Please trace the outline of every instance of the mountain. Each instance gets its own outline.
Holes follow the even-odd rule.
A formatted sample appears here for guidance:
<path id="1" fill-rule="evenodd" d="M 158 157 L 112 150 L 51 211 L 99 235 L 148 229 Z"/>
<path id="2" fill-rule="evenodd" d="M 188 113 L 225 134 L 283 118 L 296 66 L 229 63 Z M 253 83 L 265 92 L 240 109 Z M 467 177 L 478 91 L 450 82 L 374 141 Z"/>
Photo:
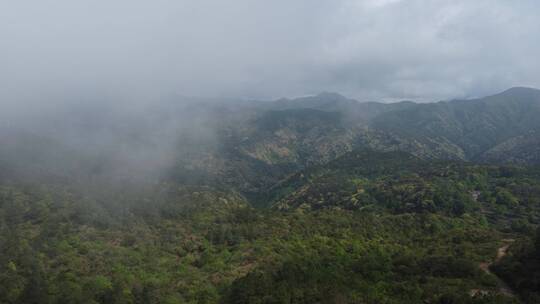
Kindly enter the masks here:
<path id="1" fill-rule="evenodd" d="M 535 133 L 540 127 L 540 123 L 536 118 L 540 111 L 540 90 L 525 88 L 513 88 L 499 94 L 478 99 L 470 100 L 458 100 L 419 105 L 400 111 L 395 111 L 378 116 L 371 124 L 374 128 L 397 135 L 407 140 L 417 141 L 426 145 L 427 149 L 444 151 L 446 158 L 457 158 L 475 161 L 485 161 L 494 157 L 488 158 L 485 153 L 506 141 L 528 134 Z M 499 159 L 503 161 L 518 160 L 526 155 L 516 156 L 508 155 L 507 159 Z M 528 159 L 534 162 L 534 158 Z M 517 140 L 515 144 L 519 145 Z"/>
<path id="2" fill-rule="evenodd" d="M 516 88 L 490 97 L 425 104 L 408 103 L 361 103 L 333 93 L 267 102 L 193 99 L 178 103 L 170 101 L 121 109 L 100 106 L 70 109 L 17 121 L 17 127 L 6 123 L 0 130 L 0 303 L 504 303 L 538 303 L 538 245 L 536 229 L 540 224 L 540 186 L 538 122 L 539 90 Z"/>
<path id="3" fill-rule="evenodd" d="M 486 151 L 482 156 L 482 160 L 493 163 L 512 163 L 524 165 L 531 164 L 535 165 L 540 164 L 540 136 L 536 135 L 537 130 L 530 130 L 528 134 L 512 137 L 493 147 Z"/>
<path id="4" fill-rule="evenodd" d="M 6 171 L 23 172 L 28 176 L 39 176 L 40 172 L 57 172 L 68 176 L 74 172 L 82 179 L 91 179 L 95 175 L 112 176 L 116 179 L 171 179 L 183 184 L 208 185 L 233 188 L 249 196 L 271 187 L 284 178 L 308 167 L 327 163 L 353 150 L 370 149 L 377 151 L 403 151 L 424 159 L 443 159 L 498 163 L 540 164 L 538 144 L 540 140 L 540 90 L 526 88 L 513 88 L 499 94 L 477 99 L 448 101 L 426 104 L 408 102 L 392 103 L 360 102 L 332 93 L 325 93 L 314 96 L 265 102 L 247 101 L 226 101 L 194 99 L 179 104 L 169 100 L 146 108 L 130 109 L 129 114 L 98 106 L 79 111 L 75 108 L 60 113 L 51 113 L 46 121 L 35 121 L 21 128 L 3 128 L 0 152 L 0 163 Z M 69 167 L 61 159 L 70 160 Z"/>
<path id="5" fill-rule="evenodd" d="M 359 103 L 335 94 L 325 94 L 293 100 L 281 100 L 276 102 L 275 109 L 266 108 L 241 127 L 246 130 L 243 140 L 232 143 L 235 156 L 263 162 L 265 166 L 286 168 L 281 177 L 308 166 L 326 163 L 354 150 L 367 148 L 377 151 L 404 151 L 423 159 L 441 159 L 496 163 L 539 164 L 537 144 L 539 140 L 540 122 L 537 118 L 540 113 L 540 90 L 524 88 L 514 88 L 496 95 L 470 100 L 457 100 L 427 104 L 418 104 L 407 102 L 390 104 L 372 103 Z"/>
<path id="6" fill-rule="evenodd" d="M 518 151 L 520 145 L 530 143 L 532 139 L 525 140 L 521 137 L 536 138 L 536 132 L 540 127 L 540 123 L 536 118 L 540 111 L 540 90 L 526 88 L 513 88 L 499 94 L 482 98 L 469 100 L 456 100 L 426 104 L 417 104 L 410 102 L 387 104 L 369 102 L 360 103 L 337 94 L 326 93 L 315 96 L 289 100 L 277 100 L 274 105 L 279 110 L 270 114 L 266 119 L 274 121 L 278 124 L 281 132 L 296 128 L 292 123 L 289 127 L 286 120 L 288 115 L 296 115 L 293 121 L 297 124 L 305 124 L 306 131 L 309 125 L 308 120 L 321 116 L 320 111 L 338 114 L 327 117 L 323 124 L 327 128 L 332 124 L 331 132 L 336 136 L 336 128 L 340 128 L 339 134 L 349 133 L 349 147 L 369 147 L 378 150 L 403 150 L 424 158 L 460 159 L 474 161 L 487 161 L 496 157 L 486 155 L 490 149 L 495 149 L 488 154 L 495 155 L 497 146 L 505 143 L 506 151 L 511 144 Z M 535 157 L 527 157 L 521 151 L 519 155 L 510 155 L 507 161 L 518 161 L 523 157 L 527 159 L 523 162 L 534 162 Z M 309 109 L 313 111 L 298 115 Z"/>

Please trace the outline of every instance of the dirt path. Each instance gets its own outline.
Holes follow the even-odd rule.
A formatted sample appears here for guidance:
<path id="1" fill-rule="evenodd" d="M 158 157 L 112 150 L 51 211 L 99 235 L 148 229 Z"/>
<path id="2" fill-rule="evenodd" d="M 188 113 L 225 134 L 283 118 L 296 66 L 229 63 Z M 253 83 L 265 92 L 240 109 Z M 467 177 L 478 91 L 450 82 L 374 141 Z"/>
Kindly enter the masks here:
<path id="1" fill-rule="evenodd" d="M 497 254 L 495 260 L 491 262 L 483 262 L 479 264 L 480 269 L 482 269 L 485 273 L 489 274 L 494 275 L 490 270 L 490 266 L 498 262 L 507 255 L 510 244 L 516 240 L 512 239 L 503 239 L 504 245 L 497 250 Z M 502 294 L 513 297 L 516 295 L 513 291 L 503 280 L 499 279 L 499 285 L 500 283 L 499 292 Z"/>

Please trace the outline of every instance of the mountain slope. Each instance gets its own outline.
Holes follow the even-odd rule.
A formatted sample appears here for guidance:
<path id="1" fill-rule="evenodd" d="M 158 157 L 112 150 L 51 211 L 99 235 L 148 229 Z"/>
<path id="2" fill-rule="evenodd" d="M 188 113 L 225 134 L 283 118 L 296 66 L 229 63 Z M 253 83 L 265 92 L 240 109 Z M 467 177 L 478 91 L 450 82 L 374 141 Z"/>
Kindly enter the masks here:
<path id="1" fill-rule="evenodd" d="M 472 160 L 483 160 L 485 152 L 499 144 L 514 137 L 520 136 L 540 129 L 540 122 L 537 118 L 540 113 L 540 90 L 524 88 L 513 88 L 502 93 L 484 98 L 472 100 L 460 100 L 430 104 L 422 104 L 399 111 L 389 112 L 377 117 L 371 125 L 375 128 L 397 134 L 405 138 L 426 143 L 434 141 L 440 145 L 447 143 L 462 150 L 462 155 L 457 154 L 456 157 Z"/>
<path id="2" fill-rule="evenodd" d="M 230 101 L 226 102 L 199 100 L 159 103 L 147 109 L 130 110 L 129 115 L 108 109 L 102 116 L 103 108 L 64 111 L 50 114 L 51 118 L 33 122 L 20 131 L 4 128 L 0 137 L 0 165 L 11 177 L 19 173 L 38 178 L 41 173 L 50 176 L 52 172 L 60 178 L 73 178 L 73 172 L 77 171 L 78 178 L 92 181 L 93 177 L 110 175 L 120 179 L 172 180 L 184 184 L 208 185 L 233 188 L 248 196 L 268 189 L 284 178 L 308 167 L 327 163 L 351 151 L 359 149 L 372 149 L 378 151 L 404 151 L 423 159 L 453 159 L 482 162 L 532 164 L 540 163 L 538 145 L 540 138 L 540 91 L 526 88 L 513 88 L 502 93 L 478 99 L 422 104 L 407 102 L 388 104 L 371 102 L 361 103 L 336 94 L 326 93 L 315 96 L 266 102 Z"/>

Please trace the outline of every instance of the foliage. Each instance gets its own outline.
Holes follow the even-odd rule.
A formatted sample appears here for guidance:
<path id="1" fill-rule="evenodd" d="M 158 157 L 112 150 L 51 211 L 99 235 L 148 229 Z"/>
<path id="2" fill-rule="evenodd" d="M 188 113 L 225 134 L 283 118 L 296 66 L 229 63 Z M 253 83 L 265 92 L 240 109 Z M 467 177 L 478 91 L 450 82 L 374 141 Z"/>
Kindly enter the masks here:
<path id="1" fill-rule="evenodd" d="M 499 283 L 495 277 L 480 270 L 478 263 L 492 259 L 503 237 L 510 233 L 526 238 L 538 223 L 538 175 L 533 169 L 507 168 L 450 162 L 427 162 L 403 153 L 377 153 L 370 151 L 356 151 L 326 165 L 312 168 L 297 174 L 277 185 L 266 196 L 288 206 L 288 211 L 273 209 L 254 209 L 242 195 L 234 191 L 206 186 L 181 186 L 168 180 L 154 185 L 131 184 L 120 187 L 102 185 L 97 192 L 84 191 L 77 183 L 54 183 L 26 184 L 5 182 L 0 188 L 0 303 L 430 303 L 516 303 L 516 299 L 503 296 L 498 291 Z M 501 272 L 533 283 L 521 268 L 512 266 Z M 485 296 L 470 297 L 471 290 L 485 290 Z M 518 290 L 532 288 L 520 284 Z"/>

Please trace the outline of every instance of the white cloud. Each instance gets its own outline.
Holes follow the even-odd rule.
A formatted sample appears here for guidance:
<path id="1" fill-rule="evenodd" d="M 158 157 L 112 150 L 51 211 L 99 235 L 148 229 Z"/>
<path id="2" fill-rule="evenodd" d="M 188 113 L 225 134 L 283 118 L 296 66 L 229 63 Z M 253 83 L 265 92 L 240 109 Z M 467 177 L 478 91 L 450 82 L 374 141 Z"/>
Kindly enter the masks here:
<path id="1" fill-rule="evenodd" d="M 493 93 L 514 85 L 540 86 L 539 64 L 540 42 L 536 37 L 540 26 L 540 19 L 535 15 L 540 7 L 537 1 L 469 0 L 419 0 L 399 1 L 391 0 L 283 1 L 178 1 L 166 0 L 146 1 L 138 0 L 92 1 L 45 0 L 35 1 L 0 1 L 0 36 L 3 45 L 0 49 L 0 81 L 3 85 L 2 99 L 45 98 L 51 95 L 59 96 L 68 92 L 91 92 L 132 97 L 176 93 L 199 95 L 236 96 L 262 98 L 297 95 L 333 90 L 361 99 L 408 99 L 433 100 Z"/>

